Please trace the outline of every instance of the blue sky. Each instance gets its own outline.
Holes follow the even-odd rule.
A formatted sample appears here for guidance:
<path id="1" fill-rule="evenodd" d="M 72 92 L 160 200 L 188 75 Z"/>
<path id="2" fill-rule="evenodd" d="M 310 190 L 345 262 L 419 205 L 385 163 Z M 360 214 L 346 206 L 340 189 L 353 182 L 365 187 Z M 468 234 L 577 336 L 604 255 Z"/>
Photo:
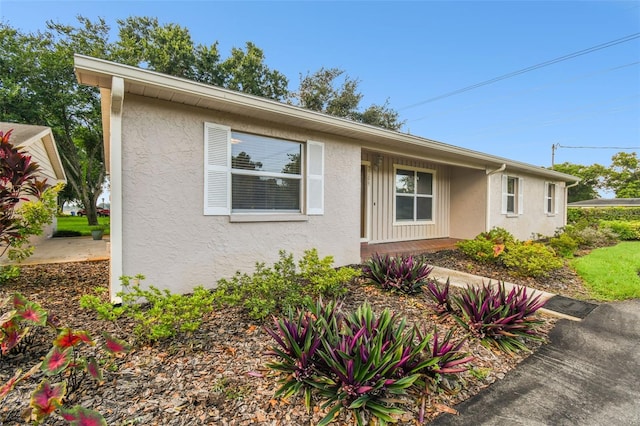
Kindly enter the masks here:
<path id="1" fill-rule="evenodd" d="M 218 41 L 222 56 L 227 57 L 232 47 L 242 47 L 250 40 L 264 51 L 267 65 L 287 75 L 292 90 L 298 86 L 299 76 L 323 67 L 338 67 L 359 80 L 364 106 L 384 103 L 386 98 L 406 122 L 403 131 L 435 140 L 541 166 L 551 165 L 551 146 L 557 143 L 556 162 L 609 165 L 611 156 L 622 149 L 590 149 L 565 147 L 640 147 L 640 1 L 420 1 L 404 2 L 364 1 L 282 2 L 162 1 L 0 1 L 0 20 L 26 32 L 44 30 L 47 19 L 73 25 L 78 14 L 91 18 L 103 17 L 115 29 L 117 20 L 132 16 L 154 16 L 162 23 L 176 23 L 189 29 L 195 42 L 208 45 Z M 634 34 L 636 38 L 433 102 L 426 101 L 501 76 Z"/>

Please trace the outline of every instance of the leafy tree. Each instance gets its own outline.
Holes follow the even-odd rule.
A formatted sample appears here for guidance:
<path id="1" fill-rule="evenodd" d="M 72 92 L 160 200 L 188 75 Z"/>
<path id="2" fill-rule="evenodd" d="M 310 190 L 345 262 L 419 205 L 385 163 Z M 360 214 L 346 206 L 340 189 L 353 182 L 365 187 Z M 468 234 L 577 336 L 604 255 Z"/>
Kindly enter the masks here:
<path id="1" fill-rule="evenodd" d="M 86 151 L 81 141 L 87 129 L 92 129 L 98 139 L 102 140 L 99 96 L 95 89 L 81 86 L 77 83 L 73 70 L 73 52 L 102 57 L 107 56 L 109 47 L 107 42 L 109 27 L 101 20 L 95 23 L 80 17 L 78 28 L 48 22 L 48 32 L 25 35 L 4 25 L 0 29 L 6 62 L 0 69 L 0 90 L 12 95 L 0 101 L 0 120 L 50 126 L 55 136 L 61 157 L 70 185 L 86 207 L 90 224 L 98 224 L 95 209 L 95 200 L 100 193 L 104 176 L 103 153 L 101 148 L 95 151 Z"/>
<path id="2" fill-rule="evenodd" d="M 301 76 L 299 89 L 298 93 L 292 93 L 291 98 L 298 106 L 327 114 L 381 127 L 393 130 L 399 130 L 404 123 L 399 121 L 399 114 L 390 108 L 387 101 L 382 105 L 372 105 L 362 112 L 358 109 L 363 96 L 358 90 L 359 80 L 350 78 L 343 70 L 336 68 L 323 68 L 312 74 L 307 73 L 305 77 Z M 338 79 L 344 75 L 341 83 Z"/>
<path id="3" fill-rule="evenodd" d="M 266 66 L 264 52 L 251 42 L 246 42 L 246 50 L 233 47 L 230 57 L 221 62 L 217 42 L 209 46 L 194 43 L 188 29 L 172 23 L 161 25 L 156 18 L 142 17 L 130 17 L 124 20 L 118 20 L 120 38 L 115 47 L 114 57 L 117 61 L 200 82 L 219 86 L 275 100 L 283 100 L 288 93 L 288 81 L 284 75 Z"/>
<path id="4" fill-rule="evenodd" d="M 619 152 L 612 157 L 612 164 L 607 170 L 605 176 L 605 186 L 615 192 L 616 198 L 640 198 L 640 160 L 635 152 L 628 153 L 626 152 Z"/>
<path id="5" fill-rule="evenodd" d="M 598 189 L 603 188 L 605 171 L 606 173 L 606 168 L 598 164 L 587 166 L 565 162 L 566 163 L 557 164 L 552 167 L 553 170 L 569 174 L 581 178 L 579 184 L 568 189 L 568 202 L 573 202 L 598 198 Z"/>

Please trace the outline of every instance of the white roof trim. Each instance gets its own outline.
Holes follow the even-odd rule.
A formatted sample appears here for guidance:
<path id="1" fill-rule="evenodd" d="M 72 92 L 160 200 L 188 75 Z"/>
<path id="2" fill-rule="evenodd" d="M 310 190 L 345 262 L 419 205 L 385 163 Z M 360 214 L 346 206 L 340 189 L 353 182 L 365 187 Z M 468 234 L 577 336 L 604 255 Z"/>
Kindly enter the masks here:
<path id="1" fill-rule="evenodd" d="M 529 164 L 487 154 L 407 134 L 363 124 L 263 98 L 156 72 L 81 55 L 74 55 L 75 70 L 78 81 L 82 84 L 110 89 L 113 76 L 121 77 L 125 83 L 125 92 L 211 109 L 247 116 L 256 116 L 269 121 L 293 125 L 309 130 L 339 135 L 355 139 L 397 148 L 408 146 L 427 149 L 447 158 L 455 157 L 459 163 L 469 163 L 469 167 L 494 169 L 506 163 L 508 170 L 523 172 L 567 182 L 577 181 L 576 177 Z"/>

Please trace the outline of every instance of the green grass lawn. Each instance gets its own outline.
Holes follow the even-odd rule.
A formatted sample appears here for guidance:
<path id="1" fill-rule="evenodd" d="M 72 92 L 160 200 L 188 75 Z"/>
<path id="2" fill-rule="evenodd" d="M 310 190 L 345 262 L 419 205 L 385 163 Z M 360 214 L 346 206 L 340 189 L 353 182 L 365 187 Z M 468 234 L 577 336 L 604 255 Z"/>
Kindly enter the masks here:
<path id="1" fill-rule="evenodd" d="M 615 246 L 596 249 L 589 254 L 571 261 L 571 265 L 584 280 L 593 297 L 599 300 L 622 300 L 636 298 L 640 298 L 640 241 L 625 241 Z"/>
<path id="2" fill-rule="evenodd" d="M 57 219 L 57 231 L 74 231 L 79 232 L 83 235 L 91 235 L 91 230 L 86 217 L 70 216 L 58 216 Z M 109 217 L 99 217 L 98 220 L 99 224 L 107 226 L 104 231 L 104 235 L 109 235 Z"/>

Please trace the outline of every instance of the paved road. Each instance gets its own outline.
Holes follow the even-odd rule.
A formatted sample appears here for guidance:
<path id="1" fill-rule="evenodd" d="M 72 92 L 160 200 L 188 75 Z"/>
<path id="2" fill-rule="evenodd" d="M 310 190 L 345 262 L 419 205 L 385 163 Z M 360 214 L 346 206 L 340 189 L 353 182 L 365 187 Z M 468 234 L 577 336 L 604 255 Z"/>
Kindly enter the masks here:
<path id="1" fill-rule="evenodd" d="M 443 414 L 430 424 L 435 425 L 524 425 L 529 426 L 548 425 L 613 426 L 640 425 L 640 300 L 601 304 L 582 321 L 559 320 L 549 336 L 551 342 L 544 346 L 508 374 L 505 379 L 492 385 L 477 396 L 455 407 L 460 411 L 460 415 Z"/>

